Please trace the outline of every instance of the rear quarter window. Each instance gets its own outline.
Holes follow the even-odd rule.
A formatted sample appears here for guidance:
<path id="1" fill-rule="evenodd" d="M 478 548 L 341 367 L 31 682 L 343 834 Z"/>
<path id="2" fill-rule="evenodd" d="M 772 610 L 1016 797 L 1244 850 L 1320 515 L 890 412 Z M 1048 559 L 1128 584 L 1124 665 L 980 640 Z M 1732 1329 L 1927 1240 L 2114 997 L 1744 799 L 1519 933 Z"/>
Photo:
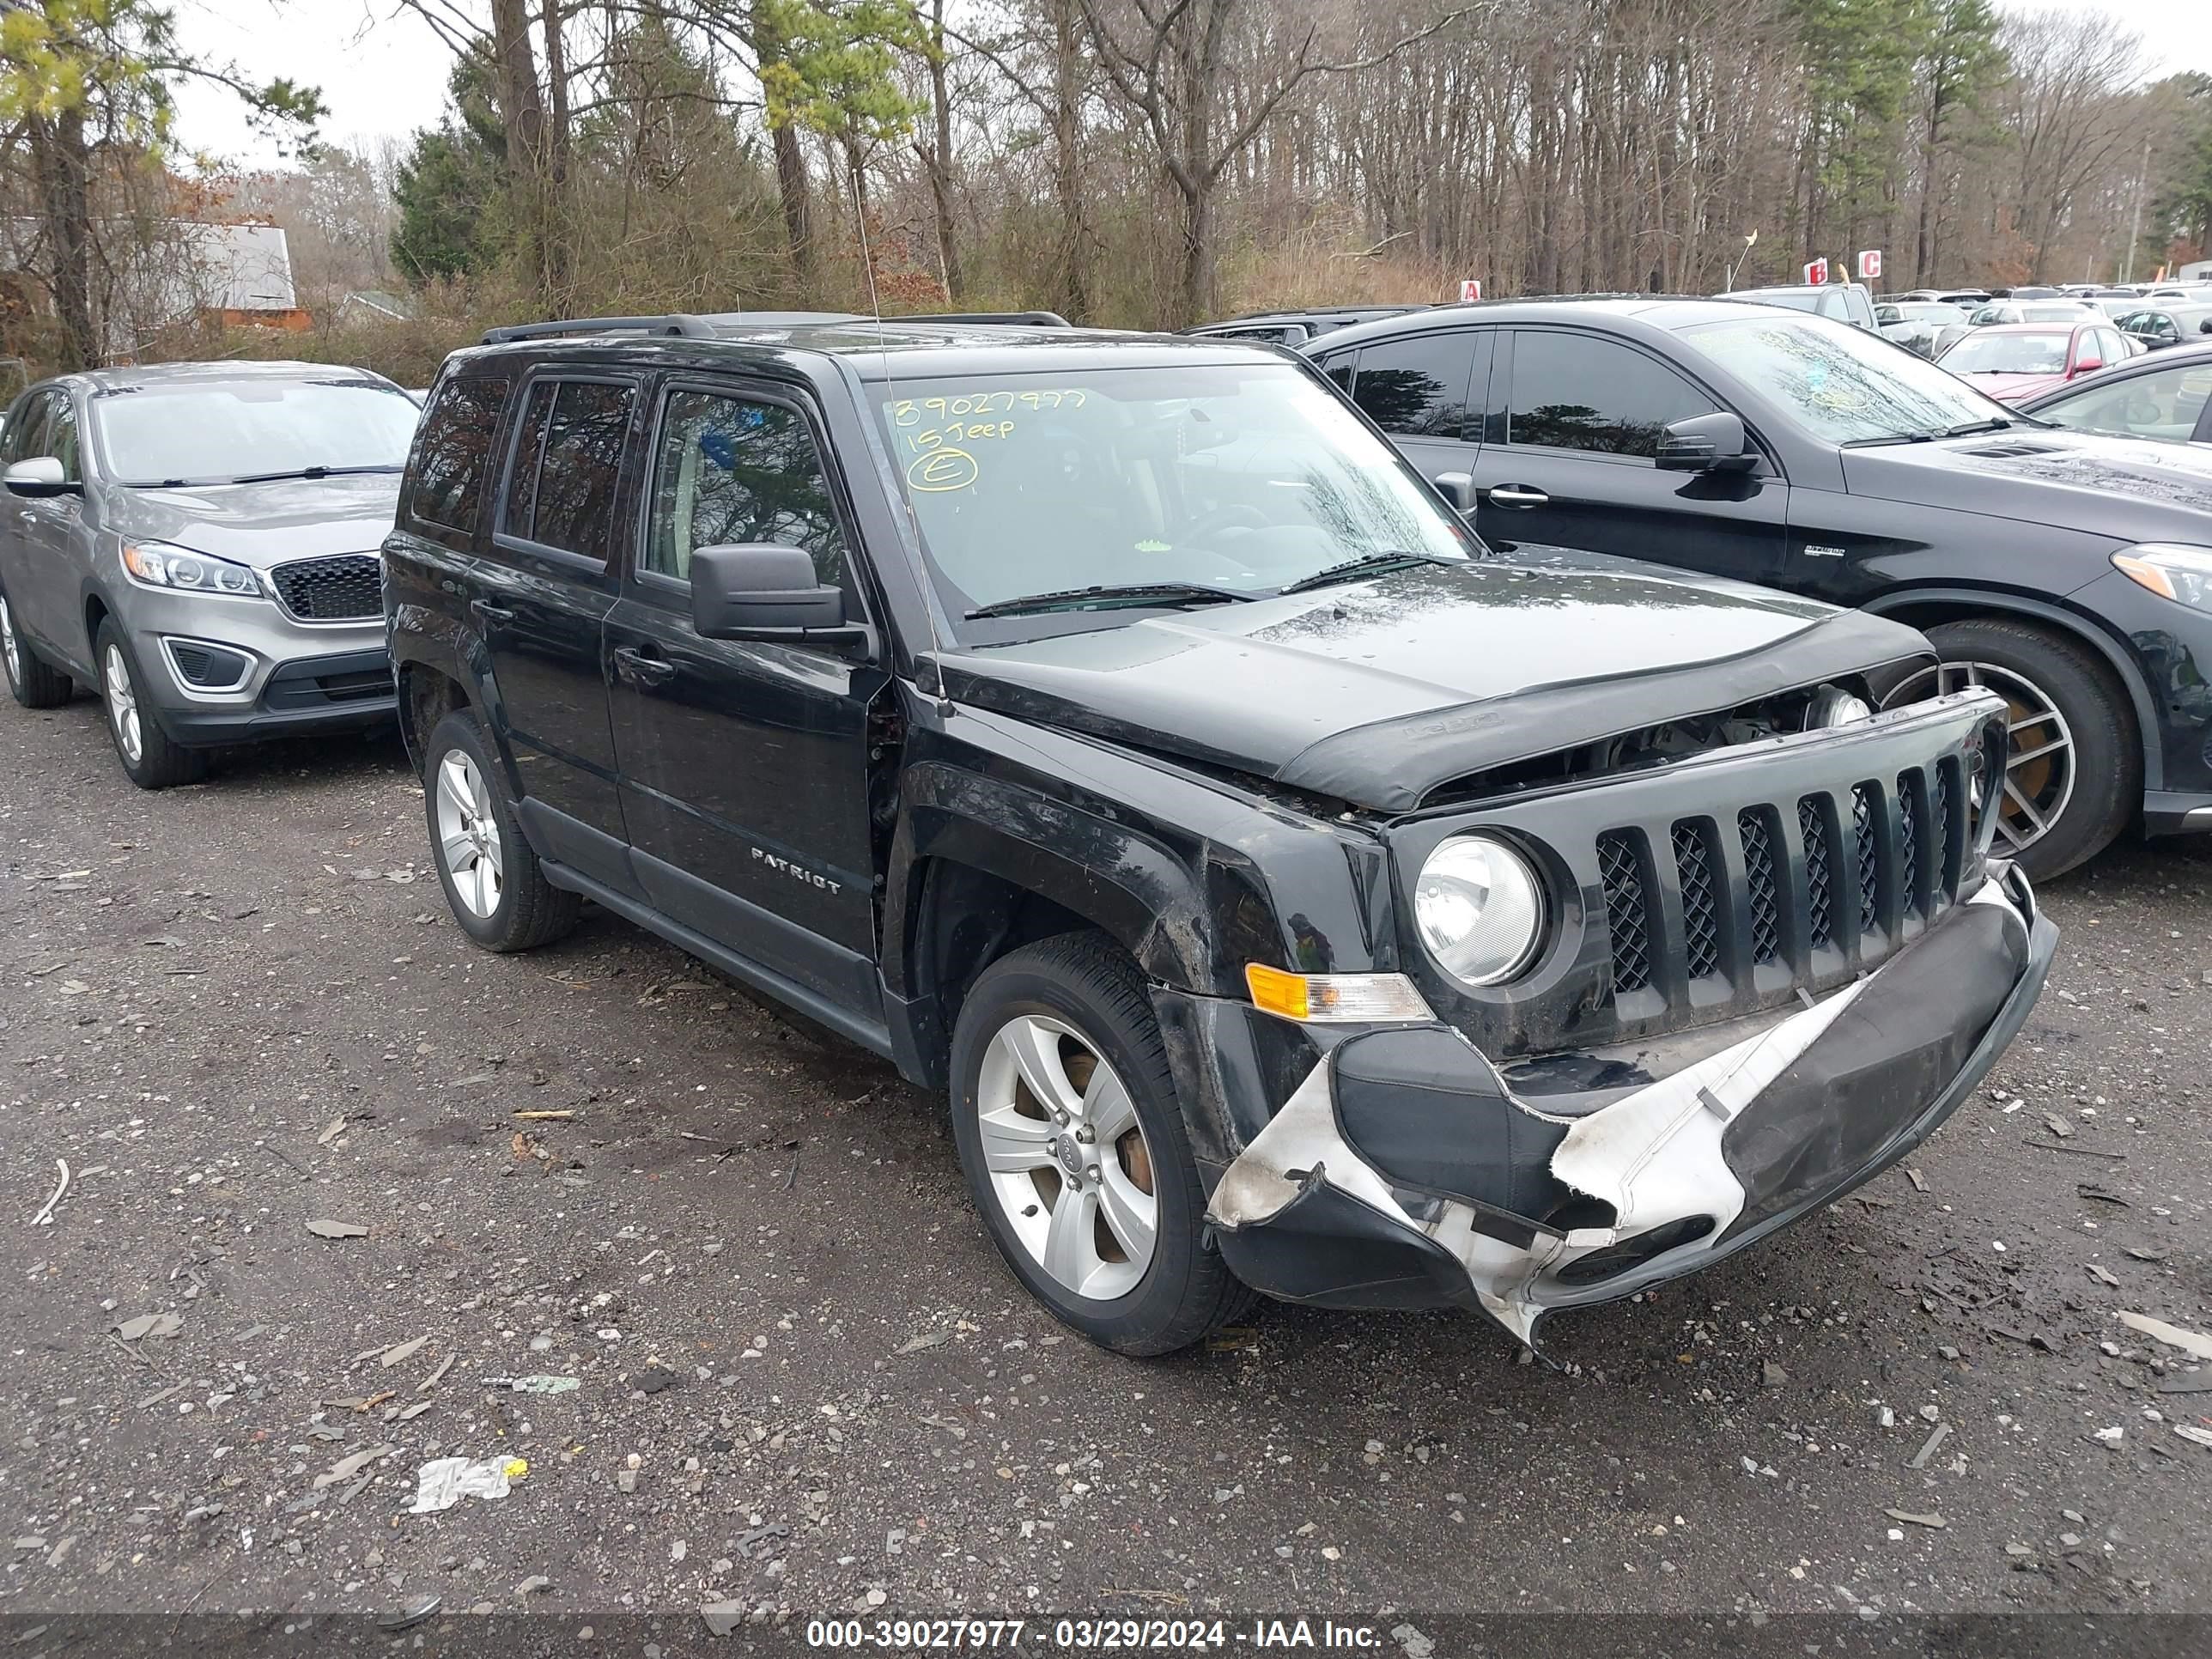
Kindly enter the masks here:
<path id="1" fill-rule="evenodd" d="M 478 526 L 495 437 L 510 388 L 504 380 L 472 376 L 450 379 L 434 391 L 417 437 L 404 516 L 428 530 L 471 538 Z"/>

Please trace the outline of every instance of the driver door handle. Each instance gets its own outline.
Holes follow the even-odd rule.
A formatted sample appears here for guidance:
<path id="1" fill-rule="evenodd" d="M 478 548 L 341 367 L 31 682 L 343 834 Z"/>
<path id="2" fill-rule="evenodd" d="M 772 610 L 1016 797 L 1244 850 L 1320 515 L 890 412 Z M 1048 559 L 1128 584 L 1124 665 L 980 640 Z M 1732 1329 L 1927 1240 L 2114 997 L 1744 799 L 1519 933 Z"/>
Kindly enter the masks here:
<path id="1" fill-rule="evenodd" d="M 1517 508 L 1530 508 L 1547 504 L 1549 498 L 1547 493 L 1532 486 L 1508 483 L 1492 487 L 1488 492 L 1488 499 L 1492 505 Z"/>
<path id="2" fill-rule="evenodd" d="M 650 687 L 665 684 L 678 672 L 678 665 L 659 657 L 647 654 L 635 647 L 617 647 L 612 653 L 619 675 L 642 686 Z"/>
<path id="3" fill-rule="evenodd" d="M 501 623 L 514 621 L 517 613 L 511 609 L 497 605 L 481 599 L 471 601 L 470 609 L 479 619 L 489 623 Z"/>

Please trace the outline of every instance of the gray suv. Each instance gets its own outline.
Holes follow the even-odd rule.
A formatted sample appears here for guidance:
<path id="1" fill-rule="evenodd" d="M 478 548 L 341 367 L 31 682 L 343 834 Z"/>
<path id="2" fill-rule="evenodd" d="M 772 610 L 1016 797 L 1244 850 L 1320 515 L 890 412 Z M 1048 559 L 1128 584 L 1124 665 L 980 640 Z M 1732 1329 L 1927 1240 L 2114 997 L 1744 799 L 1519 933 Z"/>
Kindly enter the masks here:
<path id="1" fill-rule="evenodd" d="M 9 499 L 0 505 L 0 655 L 15 699 L 34 709 L 64 702 L 75 682 L 101 695 L 114 747 L 131 780 L 147 789 L 193 781 L 204 774 L 210 749 L 308 729 L 358 727 L 392 720 L 396 705 L 382 623 L 380 543 L 392 526 L 398 481 L 420 410 L 399 387 L 363 371 L 302 363 L 175 365 L 68 375 L 32 386 L 9 410 L 0 458 Z"/>

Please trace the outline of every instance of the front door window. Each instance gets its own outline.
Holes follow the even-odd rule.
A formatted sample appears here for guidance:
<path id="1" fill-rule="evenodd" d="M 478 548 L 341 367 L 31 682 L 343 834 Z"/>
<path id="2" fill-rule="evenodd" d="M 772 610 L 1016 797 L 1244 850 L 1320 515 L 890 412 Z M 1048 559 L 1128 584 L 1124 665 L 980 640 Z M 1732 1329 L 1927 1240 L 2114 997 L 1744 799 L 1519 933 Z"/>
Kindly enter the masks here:
<path id="1" fill-rule="evenodd" d="M 666 398 L 657 448 L 650 522 L 642 568 L 676 580 L 687 580 L 691 555 L 697 548 L 734 544 L 766 544 L 802 548 L 813 558 L 817 580 L 824 586 L 842 585 L 846 562 L 844 537 L 832 510 L 828 483 L 812 436 L 798 411 L 781 404 L 705 392 L 678 389 Z"/>
<path id="2" fill-rule="evenodd" d="M 1714 411 L 1712 401 L 1674 372 L 1631 347 L 1593 337 L 1562 331 L 1521 331 L 1515 338 L 1507 441 L 1510 444 L 1581 451 L 1612 456 L 1654 459 L 1664 428 L 1674 422 Z"/>

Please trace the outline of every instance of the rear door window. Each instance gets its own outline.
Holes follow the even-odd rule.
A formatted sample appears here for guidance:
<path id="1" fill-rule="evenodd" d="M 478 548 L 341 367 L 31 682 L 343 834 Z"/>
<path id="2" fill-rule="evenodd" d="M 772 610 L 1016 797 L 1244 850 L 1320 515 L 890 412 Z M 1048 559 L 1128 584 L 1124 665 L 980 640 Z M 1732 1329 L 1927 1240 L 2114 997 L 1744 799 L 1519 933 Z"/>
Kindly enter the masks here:
<path id="1" fill-rule="evenodd" d="M 1395 435 L 1458 440 L 1467 436 L 1469 392 L 1479 331 L 1460 331 L 1370 343 L 1360 350 L 1353 400 L 1383 430 Z"/>
<path id="2" fill-rule="evenodd" d="M 448 380 L 433 398 L 416 443 L 408 514 L 421 526 L 471 538 L 478 523 L 493 443 L 509 389 L 505 380 L 472 376 Z"/>
<path id="3" fill-rule="evenodd" d="M 1663 428 L 1674 422 L 1714 411 L 1714 401 L 1667 367 L 1627 345 L 1584 334 L 1529 331 L 1515 335 L 1510 390 L 1507 442 L 1647 459 L 1655 456 Z"/>
<path id="4" fill-rule="evenodd" d="M 541 380 L 532 386 L 519 431 L 501 526 L 503 535 L 604 565 L 610 556 L 623 454 L 630 424 L 635 388 L 626 383 L 579 380 Z"/>

